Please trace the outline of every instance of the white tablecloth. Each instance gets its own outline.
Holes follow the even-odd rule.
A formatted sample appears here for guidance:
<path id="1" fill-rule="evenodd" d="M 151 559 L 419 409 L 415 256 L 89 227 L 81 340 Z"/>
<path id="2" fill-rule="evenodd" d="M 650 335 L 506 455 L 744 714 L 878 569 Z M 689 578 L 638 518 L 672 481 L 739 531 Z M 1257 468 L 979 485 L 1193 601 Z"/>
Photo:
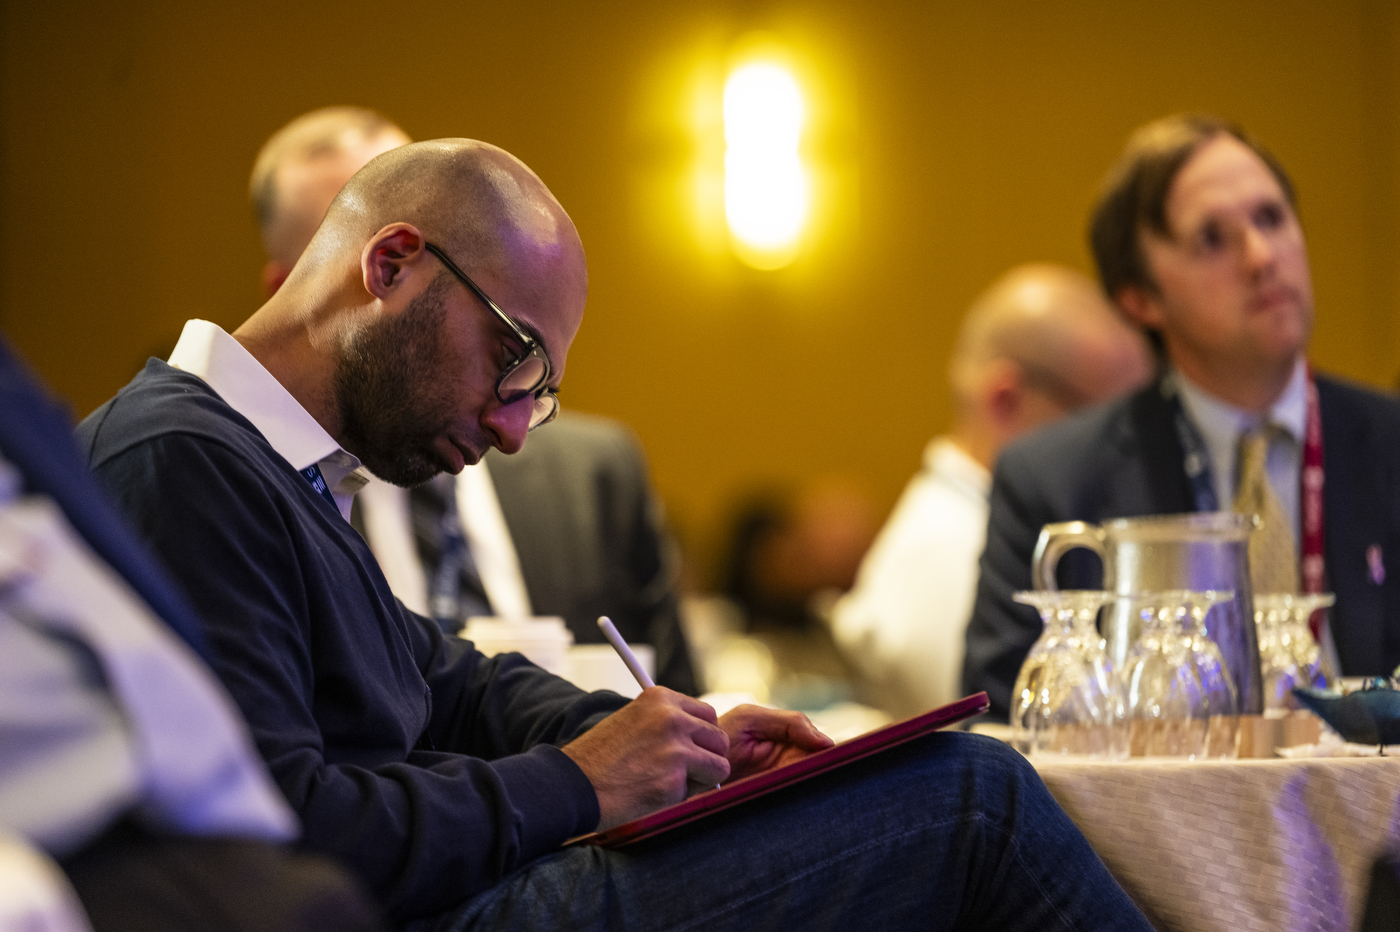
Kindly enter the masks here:
<path id="1" fill-rule="evenodd" d="M 1161 932 L 1350 932 L 1360 926 L 1373 865 L 1383 854 L 1400 854 L 1400 758 L 1335 758 L 1327 759 L 1194 762 L 1144 759 L 1117 763 L 1036 759 L 1035 766 L 1050 790 L 1126 890 Z"/>

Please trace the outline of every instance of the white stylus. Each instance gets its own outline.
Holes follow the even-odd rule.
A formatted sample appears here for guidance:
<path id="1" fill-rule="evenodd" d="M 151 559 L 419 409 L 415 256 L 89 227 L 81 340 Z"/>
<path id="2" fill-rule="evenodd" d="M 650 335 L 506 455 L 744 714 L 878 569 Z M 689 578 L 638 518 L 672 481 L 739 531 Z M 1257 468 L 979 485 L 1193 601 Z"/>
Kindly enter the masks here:
<path id="1" fill-rule="evenodd" d="M 636 680 L 644 690 L 655 685 L 630 648 L 607 616 L 600 616 L 597 621 L 598 626 Z M 715 789 L 719 789 L 720 785 L 716 784 Z"/>
<path id="2" fill-rule="evenodd" d="M 597 621 L 598 626 L 636 680 L 643 689 L 652 688 L 655 684 L 640 663 L 635 655 L 607 616 L 600 616 Z"/>

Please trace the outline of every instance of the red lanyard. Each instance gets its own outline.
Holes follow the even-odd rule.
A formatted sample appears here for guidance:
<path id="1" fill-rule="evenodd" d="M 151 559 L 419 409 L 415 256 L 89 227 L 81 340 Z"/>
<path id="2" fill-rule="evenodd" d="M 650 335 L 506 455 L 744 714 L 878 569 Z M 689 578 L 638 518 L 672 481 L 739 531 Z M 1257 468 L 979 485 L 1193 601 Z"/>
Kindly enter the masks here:
<path id="1" fill-rule="evenodd" d="M 1309 366 L 1307 384 L 1307 408 L 1302 467 L 1300 475 L 1301 531 L 1302 550 L 1300 567 L 1302 588 L 1305 593 L 1319 593 L 1325 590 L 1324 529 L 1324 475 L 1322 429 L 1317 388 Z M 1318 636 L 1324 615 L 1320 611 L 1313 614 L 1310 623 L 1314 636 Z"/>

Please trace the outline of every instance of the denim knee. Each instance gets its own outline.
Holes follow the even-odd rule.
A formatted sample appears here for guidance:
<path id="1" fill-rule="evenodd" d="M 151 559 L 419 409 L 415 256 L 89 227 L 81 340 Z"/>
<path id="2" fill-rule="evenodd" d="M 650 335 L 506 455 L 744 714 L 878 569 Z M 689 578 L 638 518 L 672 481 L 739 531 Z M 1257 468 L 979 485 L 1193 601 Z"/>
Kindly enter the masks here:
<path id="1" fill-rule="evenodd" d="M 1000 740 L 965 732 L 941 733 L 937 752 L 945 768 L 944 779 L 954 779 L 965 805 L 972 808 L 993 824 L 1020 823 L 1025 806 L 1041 811 L 1048 804 L 1053 810 L 1058 808 L 1031 763 L 1021 754 Z"/>

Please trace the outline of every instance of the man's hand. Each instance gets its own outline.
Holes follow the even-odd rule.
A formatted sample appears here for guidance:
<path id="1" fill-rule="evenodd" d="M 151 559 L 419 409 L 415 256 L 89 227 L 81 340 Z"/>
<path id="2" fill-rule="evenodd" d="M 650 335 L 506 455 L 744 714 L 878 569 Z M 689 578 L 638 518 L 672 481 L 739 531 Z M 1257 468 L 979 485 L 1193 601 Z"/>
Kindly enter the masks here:
<path id="1" fill-rule="evenodd" d="M 690 792 L 713 787 L 730 774 L 727 733 L 718 726 L 716 713 L 710 705 L 661 687 L 653 687 L 563 748 L 591 781 L 601 807 L 600 832 L 684 799 Z"/>
<path id="2" fill-rule="evenodd" d="M 774 710 L 752 705 L 740 705 L 726 714 L 718 723 L 728 737 L 728 758 L 730 766 L 730 779 L 736 779 L 793 762 L 834 744 L 832 739 L 818 731 L 806 716 L 799 712 Z"/>

